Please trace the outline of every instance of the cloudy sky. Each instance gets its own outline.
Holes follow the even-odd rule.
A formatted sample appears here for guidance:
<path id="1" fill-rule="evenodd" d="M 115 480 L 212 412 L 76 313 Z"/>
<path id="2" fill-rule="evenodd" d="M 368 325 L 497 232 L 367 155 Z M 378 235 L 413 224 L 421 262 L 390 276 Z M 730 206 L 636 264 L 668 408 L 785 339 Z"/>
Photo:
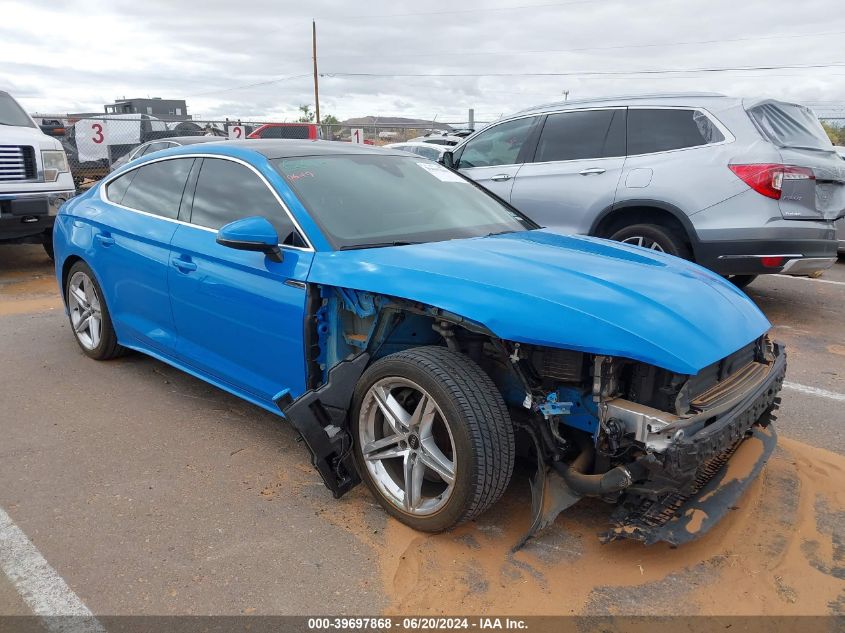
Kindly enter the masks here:
<path id="1" fill-rule="evenodd" d="M 295 118 L 298 104 L 313 103 L 311 52 L 311 18 L 317 21 L 321 111 L 341 118 L 366 115 L 432 118 L 442 121 L 464 121 L 471 106 L 481 122 L 538 103 L 559 100 L 566 89 L 570 99 L 611 94 L 696 90 L 782 97 L 810 103 L 845 103 L 845 14 L 841 0 L 488 0 L 406 2 L 375 0 L 366 2 L 241 0 L 180 2 L 176 0 L 63 0 L 16 2 L 0 1 L 0 88 L 12 92 L 30 112 L 100 111 L 117 97 L 185 98 L 194 117 L 282 120 Z M 692 72 L 692 69 L 744 68 L 731 72 Z"/>

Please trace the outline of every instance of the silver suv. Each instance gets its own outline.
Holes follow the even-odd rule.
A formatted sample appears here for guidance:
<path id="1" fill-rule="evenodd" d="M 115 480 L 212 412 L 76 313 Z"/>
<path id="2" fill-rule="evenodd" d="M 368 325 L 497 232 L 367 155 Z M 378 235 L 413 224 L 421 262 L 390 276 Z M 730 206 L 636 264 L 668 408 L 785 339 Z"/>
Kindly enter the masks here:
<path id="1" fill-rule="evenodd" d="M 744 285 L 761 273 L 808 274 L 831 267 L 837 256 L 834 221 L 845 213 L 845 167 L 812 111 L 800 105 L 765 99 L 743 99 L 708 93 L 623 97 L 551 104 L 522 111 L 475 133 L 441 159 L 507 201 L 539 223 L 565 232 L 607 237 L 691 259 Z"/>

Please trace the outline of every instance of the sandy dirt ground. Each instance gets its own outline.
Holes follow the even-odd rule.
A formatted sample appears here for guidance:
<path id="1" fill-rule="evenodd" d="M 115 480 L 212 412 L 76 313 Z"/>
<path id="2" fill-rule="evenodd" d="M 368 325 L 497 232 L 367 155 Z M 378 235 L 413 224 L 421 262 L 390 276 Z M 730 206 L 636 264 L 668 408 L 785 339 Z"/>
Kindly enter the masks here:
<path id="1" fill-rule="evenodd" d="M 313 613 L 321 604 L 328 613 L 664 615 L 845 615 L 845 402 L 784 389 L 778 448 L 763 472 L 728 516 L 706 536 L 678 548 L 621 541 L 602 546 L 596 535 L 607 525 L 610 507 L 598 501 L 583 500 L 516 554 L 510 551 L 528 525 L 528 470 L 519 469 L 502 502 L 477 520 L 441 536 L 417 533 L 386 517 L 362 485 L 338 502 L 322 487 L 294 433 L 274 417 L 156 361 L 135 355 L 113 363 L 95 363 L 78 353 L 67 328 L 52 269 L 37 247 L 14 247 L 0 258 L 0 356 L 6 377 L 0 383 L 0 502 L 94 613 Z M 775 278 L 757 282 L 750 291 L 791 347 L 789 381 L 845 394 L 845 344 L 840 329 L 845 315 L 845 286 Z M 0 575 L 0 613 L 19 613 L 26 608 Z M 754 457 L 755 446 L 747 444 L 733 457 L 737 465 Z M 845 263 L 825 277 L 845 281 Z M 50 435 L 59 423 L 67 429 L 61 439 Z M 209 455 L 226 463 L 218 472 Z"/>

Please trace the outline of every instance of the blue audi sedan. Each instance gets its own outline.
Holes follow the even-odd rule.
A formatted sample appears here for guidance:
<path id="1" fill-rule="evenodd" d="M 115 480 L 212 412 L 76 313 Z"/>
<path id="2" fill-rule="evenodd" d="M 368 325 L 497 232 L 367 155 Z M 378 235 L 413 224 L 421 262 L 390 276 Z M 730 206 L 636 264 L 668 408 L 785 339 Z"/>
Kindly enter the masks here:
<path id="1" fill-rule="evenodd" d="M 363 480 L 388 513 L 418 530 L 441 531 L 481 514 L 501 497 L 511 478 L 518 446 L 537 464 L 532 483 L 532 534 L 582 497 L 598 497 L 617 506 L 604 537 L 680 543 L 708 531 L 759 472 L 776 443 L 772 421 L 785 371 L 785 351 L 768 337 L 769 322 L 741 291 L 703 268 L 665 254 L 595 238 L 562 235 L 543 229 L 499 198 L 447 168 L 400 151 L 321 141 L 253 140 L 168 149 L 131 162 L 61 208 L 54 229 L 56 271 L 75 339 L 84 354 L 101 362 L 135 349 L 284 417 L 302 437 L 325 484 L 337 498 Z M 753 443 L 753 459 L 736 460 L 727 477 L 727 462 Z"/>

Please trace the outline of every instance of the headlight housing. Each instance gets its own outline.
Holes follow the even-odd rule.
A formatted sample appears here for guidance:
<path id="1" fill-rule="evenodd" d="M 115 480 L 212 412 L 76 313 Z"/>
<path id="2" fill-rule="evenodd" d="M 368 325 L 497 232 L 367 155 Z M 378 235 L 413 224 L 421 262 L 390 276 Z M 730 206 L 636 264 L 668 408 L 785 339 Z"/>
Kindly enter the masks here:
<path id="1" fill-rule="evenodd" d="M 66 156 L 64 150 L 42 150 L 42 161 L 44 177 L 45 181 L 50 182 L 56 181 L 60 173 L 67 173 L 69 170 Z"/>

